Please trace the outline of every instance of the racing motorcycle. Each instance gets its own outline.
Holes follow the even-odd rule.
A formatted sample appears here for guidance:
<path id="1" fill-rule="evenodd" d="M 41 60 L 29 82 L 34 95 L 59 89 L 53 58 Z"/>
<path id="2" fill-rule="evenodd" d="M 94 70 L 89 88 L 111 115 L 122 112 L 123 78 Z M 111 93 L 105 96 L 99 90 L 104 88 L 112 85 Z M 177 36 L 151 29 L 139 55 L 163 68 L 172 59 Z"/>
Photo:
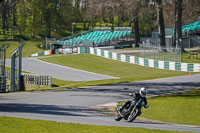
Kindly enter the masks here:
<path id="1" fill-rule="evenodd" d="M 121 111 L 117 105 L 115 108 L 117 112 L 116 118 L 115 119 L 116 121 L 120 121 L 123 118 L 129 122 L 131 122 L 136 119 L 136 117 L 140 115 L 141 113 L 141 109 L 144 105 L 145 107 L 145 104 L 144 99 L 143 101 L 141 97 L 138 101 L 135 101 L 134 97 L 131 101 L 126 102 L 122 110 Z M 133 96 L 133 94 L 131 93 L 129 93 L 129 96 Z M 147 106 L 146 108 L 148 108 Z"/>

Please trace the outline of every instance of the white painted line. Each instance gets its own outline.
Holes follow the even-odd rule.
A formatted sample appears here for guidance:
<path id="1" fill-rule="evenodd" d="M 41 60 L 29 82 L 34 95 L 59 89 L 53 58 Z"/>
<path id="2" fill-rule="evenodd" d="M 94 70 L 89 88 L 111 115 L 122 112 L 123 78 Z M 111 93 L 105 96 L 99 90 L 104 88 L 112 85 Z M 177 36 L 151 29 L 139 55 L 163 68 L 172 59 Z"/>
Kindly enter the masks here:
<path id="1" fill-rule="evenodd" d="M 115 102 L 111 102 L 109 103 L 102 104 L 95 106 L 98 107 L 109 107 L 114 106 L 114 107 L 119 103 Z"/>

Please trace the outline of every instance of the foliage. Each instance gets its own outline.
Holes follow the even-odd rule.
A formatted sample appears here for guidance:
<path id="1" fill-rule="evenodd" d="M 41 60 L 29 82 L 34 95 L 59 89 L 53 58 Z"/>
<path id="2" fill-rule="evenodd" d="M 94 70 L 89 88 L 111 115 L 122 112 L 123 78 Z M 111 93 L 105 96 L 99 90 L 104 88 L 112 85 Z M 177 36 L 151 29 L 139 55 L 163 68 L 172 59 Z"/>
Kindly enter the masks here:
<path id="1" fill-rule="evenodd" d="M 185 63 L 200 63 L 200 57 L 198 55 L 197 56 L 194 56 L 189 58 L 189 53 L 186 52 L 186 53 L 182 53 L 182 62 L 185 62 Z M 198 57 L 197 56 L 198 56 Z"/>
<path id="2" fill-rule="evenodd" d="M 71 24 L 71 12 L 68 12 L 72 9 L 70 0 L 46 0 L 42 1 L 38 0 L 32 0 L 28 1 L 20 0 L 17 4 L 17 15 L 20 16 L 18 21 L 18 25 L 20 29 L 20 33 L 22 32 L 26 32 L 30 33 L 33 38 L 37 35 L 38 35 L 42 37 L 51 37 L 51 32 L 54 31 L 59 31 L 66 30 L 66 27 L 69 27 Z"/>
<path id="3" fill-rule="evenodd" d="M 71 30 L 71 26 L 72 22 L 81 23 L 83 24 L 83 30 L 87 30 L 95 26 L 99 26 L 98 22 L 99 23 L 109 23 L 109 26 L 133 26 L 134 21 L 132 20 L 139 15 L 140 35 L 149 35 L 156 27 L 156 14 L 154 5 L 150 5 L 148 0 L 83 0 L 42 0 L 44 1 L 36 0 L 2 0 L 0 3 L 0 20 L 1 26 L 0 35 L 6 36 L 11 36 L 11 35 L 29 38 L 35 38 L 54 37 L 56 34 Z M 183 25 L 197 20 L 200 12 L 199 3 L 197 0 L 184 0 L 183 3 Z M 166 24 L 169 28 L 174 27 L 174 4 L 173 2 L 169 4 L 163 4 L 164 13 Z"/>

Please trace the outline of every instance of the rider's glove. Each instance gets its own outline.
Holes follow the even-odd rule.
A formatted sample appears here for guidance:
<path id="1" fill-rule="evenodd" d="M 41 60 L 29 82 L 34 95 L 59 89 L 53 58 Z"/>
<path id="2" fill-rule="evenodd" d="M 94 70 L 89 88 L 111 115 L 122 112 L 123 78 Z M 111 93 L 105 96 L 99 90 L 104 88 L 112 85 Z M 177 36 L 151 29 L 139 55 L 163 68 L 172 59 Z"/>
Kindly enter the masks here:
<path id="1" fill-rule="evenodd" d="M 149 108 L 149 105 L 146 104 L 144 107 L 145 108 Z"/>

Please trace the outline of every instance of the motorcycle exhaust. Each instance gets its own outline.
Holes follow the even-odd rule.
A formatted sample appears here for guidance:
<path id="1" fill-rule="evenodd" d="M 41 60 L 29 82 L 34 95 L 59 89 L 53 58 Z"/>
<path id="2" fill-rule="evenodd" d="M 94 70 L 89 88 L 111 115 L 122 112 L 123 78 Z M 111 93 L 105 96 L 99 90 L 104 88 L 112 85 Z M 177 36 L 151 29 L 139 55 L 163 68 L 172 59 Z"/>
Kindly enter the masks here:
<path id="1" fill-rule="evenodd" d="M 123 117 L 118 106 L 115 107 L 115 108 L 118 114 L 122 117 Z"/>
<path id="2" fill-rule="evenodd" d="M 119 111 L 119 107 L 117 105 L 115 108 L 117 112 Z"/>

